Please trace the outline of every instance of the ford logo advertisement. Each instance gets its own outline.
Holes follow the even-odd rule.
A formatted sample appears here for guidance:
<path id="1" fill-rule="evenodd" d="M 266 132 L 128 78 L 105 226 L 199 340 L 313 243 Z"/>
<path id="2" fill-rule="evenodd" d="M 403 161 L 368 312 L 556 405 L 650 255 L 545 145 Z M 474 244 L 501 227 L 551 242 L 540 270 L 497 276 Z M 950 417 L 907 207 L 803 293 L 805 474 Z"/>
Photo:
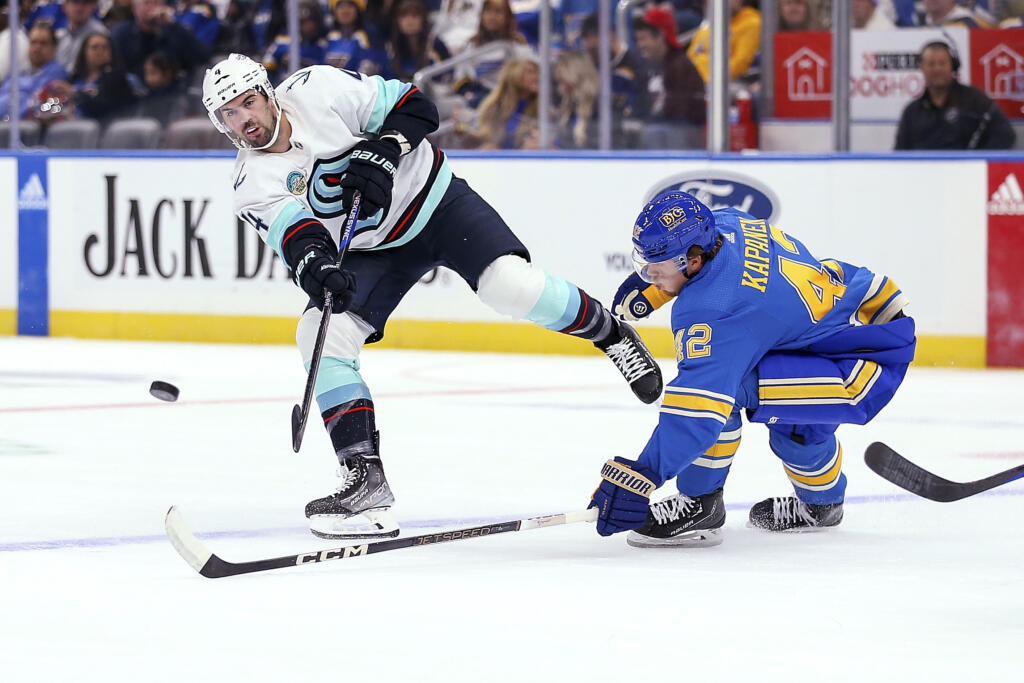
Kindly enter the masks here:
<path id="1" fill-rule="evenodd" d="M 728 208 L 735 208 L 750 214 L 758 219 L 765 219 L 771 222 L 777 219 L 780 213 L 778 199 L 772 191 L 754 179 L 740 174 L 724 171 L 688 172 L 669 177 L 659 183 L 646 194 L 645 202 L 662 193 L 669 191 L 681 191 L 689 193 L 713 210 Z"/>

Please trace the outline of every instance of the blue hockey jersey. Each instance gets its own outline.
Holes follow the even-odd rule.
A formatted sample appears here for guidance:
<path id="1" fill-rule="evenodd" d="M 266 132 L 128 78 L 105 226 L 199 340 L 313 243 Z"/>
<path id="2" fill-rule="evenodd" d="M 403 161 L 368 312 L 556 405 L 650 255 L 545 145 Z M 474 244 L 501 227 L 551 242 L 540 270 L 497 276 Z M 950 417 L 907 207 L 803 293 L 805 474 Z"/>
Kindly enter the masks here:
<path id="1" fill-rule="evenodd" d="M 731 207 L 714 213 L 722 244 L 717 254 L 683 287 L 671 310 L 678 374 L 666 387 L 657 427 L 638 461 L 658 475 L 659 485 L 714 448 L 726 422 L 744 408 L 750 420 L 768 423 L 825 424 L 866 423 L 891 399 L 914 355 L 914 320 L 900 315 L 908 300 L 891 279 L 845 262 L 816 259 L 802 243 L 779 229 Z"/>

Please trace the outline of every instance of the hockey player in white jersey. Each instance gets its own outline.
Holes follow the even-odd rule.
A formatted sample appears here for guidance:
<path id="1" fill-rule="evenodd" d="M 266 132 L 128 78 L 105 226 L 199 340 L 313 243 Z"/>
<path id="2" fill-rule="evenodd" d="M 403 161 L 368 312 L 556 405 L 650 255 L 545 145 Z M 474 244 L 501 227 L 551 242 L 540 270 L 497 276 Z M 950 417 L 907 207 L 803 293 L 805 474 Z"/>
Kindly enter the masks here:
<path id="1" fill-rule="evenodd" d="M 382 468 L 371 393 L 358 372 L 360 347 L 383 338 L 387 319 L 407 291 L 428 271 L 442 265 L 458 273 L 487 305 L 501 313 L 590 341 L 611 358 L 640 400 L 651 404 L 663 390 L 660 370 L 634 331 L 578 287 L 531 264 L 528 251 L 497 214 L 466 182 L 453 174 L 443 152 L 424 139 L 438 127 L 437 109 L 412 85 L 327 66 L 303 68 L 272 89 L 263 66 L 241 55 L 232 55 L 206 71 L 203 102 L 215 125 L 239 148 L 234 173 L 234 209 L 276 252 L 311 299 L 298 324 L 296 339 L 308 371 L 326 289 L 333 293 L 332 317 L 315 387 L 317 401 L 339 462 L 341 481 L 335 493 L 310 502 L 305 509 L 313 534 L 329 538 L 395 536 L 399 530 L 389 509 L 395 500 Z M 361 193 L 360 212 L 343 265 L 336 265 L 342 228 L 355 192 Z"/>

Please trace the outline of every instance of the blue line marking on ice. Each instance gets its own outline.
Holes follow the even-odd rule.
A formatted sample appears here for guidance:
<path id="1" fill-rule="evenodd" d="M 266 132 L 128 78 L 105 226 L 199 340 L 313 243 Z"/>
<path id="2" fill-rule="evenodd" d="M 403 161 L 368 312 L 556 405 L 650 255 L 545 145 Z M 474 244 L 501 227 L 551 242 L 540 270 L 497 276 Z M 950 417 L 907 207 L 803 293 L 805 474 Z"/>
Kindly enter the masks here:
<path id="1" fill-rule="evenodd" d="M 0 552 L 16 552 L 127 546 L 166 542 L 167 536 L 161 534 L 153 535 L 101 537 L 0 543 Z M 432 519 L 399 521 L 400 526 L 405 529 L 441 529 L 449 527 L 457 528 L 502 522 L 517 518 L 510 515 L 472 518 Z M 277 527 L 260 529 L 201 532 L 195 534 L 199 539 L 238 538 L 250 538 L 267 537 L 307 532 L 306 527 Z M 926 502 L 924 499 L 909 493 L 890 493 L 846 497 L 845 503 L 853 505 L 876 503 L 895 503 L 915 501 Z M 987 491 L 972 497 L 1024 496 L 1024 488 Z M 726 511 L 748 510 L 753 504 L 749 502 L 726 503 Z M 523 519 L 538 515 L 532 514 L 517 517 Z"/>

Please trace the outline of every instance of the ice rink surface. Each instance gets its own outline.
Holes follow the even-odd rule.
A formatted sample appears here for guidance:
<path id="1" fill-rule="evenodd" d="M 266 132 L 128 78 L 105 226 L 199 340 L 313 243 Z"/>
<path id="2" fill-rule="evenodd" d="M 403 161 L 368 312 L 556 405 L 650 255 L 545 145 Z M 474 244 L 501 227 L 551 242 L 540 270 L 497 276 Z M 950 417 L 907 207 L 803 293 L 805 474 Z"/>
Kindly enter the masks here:
<path id="1" fill-rule="evenodd" d="M 933 472 L 964 482 L 1024 463 L 1024 420 L 1019 403 L 1024 373 L 912 368 L 901 391 L 873 425 L 840 428 L 849 485 L 843 525 L 822 533 L 775 535 L 745 527 L 750 504 L 791 490 L 761 425 L 748 425 L 725 492 L 729 512 L 723 545 L 708 549 L 634 549 L 620 536 L 600 538 L 589 523 L 541 529 L 217 580 L 203 579 L 175 553 L 163 533 L 163 515 L 172 503 L 217 554 L 236 562 L 337 546 L 312 537 L 305 528 L 303 504 L 333 490 L 336 461 L 314 413 L 300 455 L 290 449 L 289 414 L 305 383 L 296 350 L 284 347 L 99 342 L 0 337 L 0 681 L 471 681 L 1019 681 L 1024 657 L 1024 484 L 1014 483 L 961 502 L 940 505 L 907 495 L 868 471 L 861 458 L 866 444 L 881 439 Z M 638 454 L 656 421 L 658 408 L 639 404 L 604 357 L 556 357 L 386 351 L 369 348 L 363 355 L 363 373 L 374 392 L 384 460 L 405 534 L 585 508 L 605 459 Z M 160 403 L 146 393 L 153 379 L 174 382 L 182 391 L 177 404 Z"/>

